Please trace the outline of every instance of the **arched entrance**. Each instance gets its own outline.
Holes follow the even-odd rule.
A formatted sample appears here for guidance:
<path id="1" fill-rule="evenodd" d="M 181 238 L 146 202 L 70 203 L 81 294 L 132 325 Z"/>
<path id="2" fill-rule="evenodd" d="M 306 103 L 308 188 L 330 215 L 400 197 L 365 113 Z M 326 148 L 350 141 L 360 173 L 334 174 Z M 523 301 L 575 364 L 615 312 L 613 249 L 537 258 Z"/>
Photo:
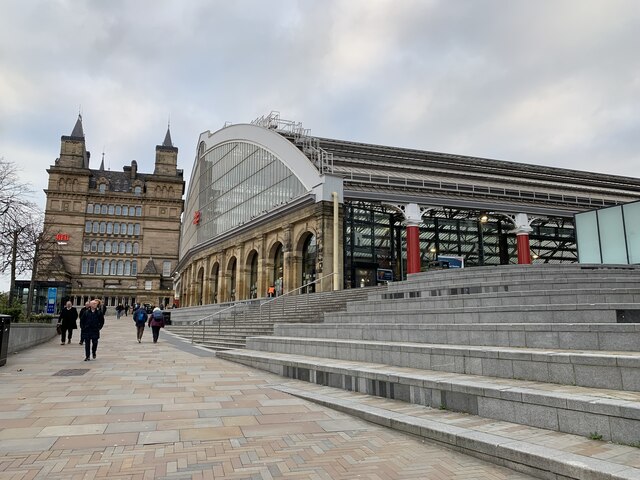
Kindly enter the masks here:
<path id="1" fill-rule="evenodd" d="M 210 280 L 211 284 L 211 303 L 215 304 L 218 303 L 219 276 L 219 270 L 220 270 L 218 261 L 213 266 L 211 272 Z"/>
<path id="2" fill-rule="evenodd" d="M 313 233 L 309 233 L 303 241 L 301 263 L 301 272 L 300 285 L 308 284 L 316 280 L 317 250 L 317 246 L 316 237 Z M 315 283 L 304 290 L 309 293 L 315 292 Z"/>
<path id="3" fill-rule="evenodd" d="M 248 298 L 253 299 L 257 298 L 258 294 L 258 255 L 257 251 L 253 250 L 249 254 L 247 261 L 247 277 Z"/>
<path id="4" fill-rule="evenodd" d="M 274 285 L 276 297 L 283 293 L 284 281 L 284 255 L 282 243 L 278 242 L 272 249 L 273 268 L 270 274 L 270 285 Z"/>
<path id="5" fill-rule="evenodd" d="M 204 279 L 204 268 L 200 268 L 197 275 L 196 286 L 195 305 L 203 305 Z"/>
<path id="6" fill-rule="evenodd" d="M 228 297 L 227 301 L 236 301 L 237 271 L 237 262 L 236 257 L 232 257 L 229 261 L 227 269 L 228 274 L 228 278 L 227 293 Z"/>

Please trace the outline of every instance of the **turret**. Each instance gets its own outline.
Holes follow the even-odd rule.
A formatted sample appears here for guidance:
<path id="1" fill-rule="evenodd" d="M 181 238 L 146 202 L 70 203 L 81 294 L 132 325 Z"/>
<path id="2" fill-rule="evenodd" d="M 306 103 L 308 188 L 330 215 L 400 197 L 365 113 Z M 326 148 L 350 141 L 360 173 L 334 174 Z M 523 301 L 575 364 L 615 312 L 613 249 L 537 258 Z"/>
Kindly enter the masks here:
<path id="1" fill-rule="evenodd" d="M 170 176 L 177 176 L 177 160 L 178 148 L 174 147 L 172 143 L 169 126 L 168 128 L 163 143 L 164 144 L 156 146 L 156 156 L 154 174 Z"/>
<path id="2" fill-rule="evenodd" d="M 78 114 L 78 118 L 70 136 L 61 136 L 61 145 L 60 156 L 57 165 L 61 167 L 82 168 L 89 168 L 89 162 L 90 154 L 86 151 L 86 147 L 82 123 L 82 117 Z"/>

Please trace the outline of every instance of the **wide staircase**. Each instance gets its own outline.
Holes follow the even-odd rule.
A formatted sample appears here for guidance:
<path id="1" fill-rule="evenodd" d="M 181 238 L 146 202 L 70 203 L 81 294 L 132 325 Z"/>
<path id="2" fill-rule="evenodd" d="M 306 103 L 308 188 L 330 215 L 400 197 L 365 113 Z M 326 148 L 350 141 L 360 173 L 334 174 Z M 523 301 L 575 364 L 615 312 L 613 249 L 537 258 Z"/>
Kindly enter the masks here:
<path id="1" fill-rule="evenodd" d="M 349 302 L 346 311 L 323 314 L 323 323 L 278 323 L 272 335 L 246 338 L 246 349 L 218 352 L 219 357 L 310 383 L 284 382 L 281 390 L 395 428 L 439 442 L 453 448 L 544 479 L 640 479 L 640 267 L 582 265 L 574 264 L 489 267 L 420 273 L 382 289 L 368 292 L 367 299 Z"/>
<path id="2" fill-rule="evenodd" d="M 204 347 L 219 351 L 232 349 L 245 348 L 247 337 L 273 335 L 275 325 L 281 323 L 321 323 L 324 313 L 345 311 L 349 302 L 365 300 L 370 293 L 381 291 L 380 287 L 367 288 L 313 293 L 303 293 L 292 295 L 285 295 L 271 299 L 259 299 L 223 304 L 217 304 L 172 310 L 171 316 L 172 324 L 166 327 L 168 331 L 188 339 Z"/>

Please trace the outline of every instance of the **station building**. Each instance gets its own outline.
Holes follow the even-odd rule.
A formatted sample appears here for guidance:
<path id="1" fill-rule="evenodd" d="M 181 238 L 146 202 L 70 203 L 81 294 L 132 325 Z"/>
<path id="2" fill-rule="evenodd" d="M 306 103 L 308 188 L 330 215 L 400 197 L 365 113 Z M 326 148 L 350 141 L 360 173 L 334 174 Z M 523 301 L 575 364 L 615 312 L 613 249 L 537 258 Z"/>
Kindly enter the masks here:
<path id="1" fill-rule="evenodd" d="M 183 171 L 177 168 L 178 149 L 173 146 L 168 128 L 163 143 L 155 148 L 155 167 L 153 173 L 141 173 L 135 160 L 118 172 L 104 168 L 104 155 L 98 168 L 90 168 L 91 157 L 86 145 L 82 119 L 79 115 L 70 136 L 61 136 L 60 155 L 49 168 L 43 236 L 36 259 L 33 311 L 54 313 L 64 299 L 71 299 L 78 307 L 93 298 L 102 298 L 108 306 L 142 303 L 157 305 L 173 303 L 174 294 L 172 273 L 178 262 L 178 251 L 184 188 Z M 25 304 L 30 287 L 30 281 L 16 281 L 16 295 Z"/>
<path id="2" fill-rule="evenodd" d="M 273 289 L 276 294 L 362 287 L 405 278 L 408 273 L 460 263 L 466 267 L 515 263 L 557 263 L 577 261 L 574 215 L 579 212 L 640 200 L 640 179 L 449 154 L 375 145 L 315 137 L 299 123 L 283 120 L 276 112 L 247 124 L 229 125 L 213 133 L 208 130 L 200 135 L 187 195 L 181 235 L 179 261 L 174 275 L 177 296 L 184 307 L 265 297 Z"/>

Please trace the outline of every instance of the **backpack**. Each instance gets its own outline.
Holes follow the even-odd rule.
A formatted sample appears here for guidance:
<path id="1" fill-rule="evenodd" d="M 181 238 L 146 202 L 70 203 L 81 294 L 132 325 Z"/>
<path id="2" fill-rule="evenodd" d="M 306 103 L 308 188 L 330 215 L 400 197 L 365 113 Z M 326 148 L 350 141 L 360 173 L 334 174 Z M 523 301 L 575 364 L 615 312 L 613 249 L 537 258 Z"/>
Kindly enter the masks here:
<path id="1" fill-rule="evenodd" d="M 146 313 L 142 307 L 141 307 L 135 311 L 134 320 L 137 323 L 142 323 L 146 322 L 147 318 Z"/>
<path id="2" fill-rule="evenodd" d="M 156 320 L 163 320 L 163 312 L 160 310 L 153 312 L 153 318 Z"/>

